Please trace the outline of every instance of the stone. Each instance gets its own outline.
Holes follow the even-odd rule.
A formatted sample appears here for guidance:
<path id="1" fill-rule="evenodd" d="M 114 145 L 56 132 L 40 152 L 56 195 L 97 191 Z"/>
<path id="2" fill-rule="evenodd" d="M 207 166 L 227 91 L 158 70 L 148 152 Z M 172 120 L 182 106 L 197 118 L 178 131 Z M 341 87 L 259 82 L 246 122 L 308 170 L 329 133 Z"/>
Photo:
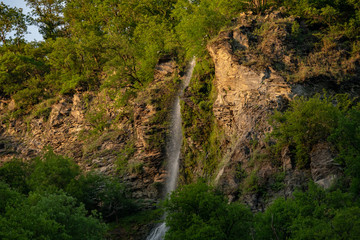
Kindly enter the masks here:
<path id="1" fill-rule="evenodd" d="M 11 111 L 12 111 L 16 109 L 16 103 L 14 99 L 13 99 L 9 102 L 8 106 L 8 110 Z"/>
<path id="2" fill-rule="evenodd" d="M 310 162 L 311 175 L 314 182 L 319 185 L 326 189 L 330 188 L 331 186 L 341 174 L 341 169 L 339 165 L 334 161 L 335 153 L 331 149 L 331 145 L 325 142 L 323 143 L 319 143 L 315 145 L 310 153 L 310 158 L 311 164 Z"/>
<path id="3" fill-rule="evenodd" d="M 143 165 L 142 171 L 138 174 L 125 173 L 121 176 L 128 186 L 130 192 L 134 191 L 133 197 L 149 198 L 153 201 L 161 196 L 153 183 L 163 183 L 165 179 L 164 166 L 163 162 L 165 154 L 161 149 L 166 147 L 162 146 L 156 149 L 150 149 L 148 143 L 152 132 L 167 131 L 157 123 L 150 121 L 160 109 L 151 103 L 151 98 L 157 97 L 151 95 L 152 91 L 158 91 L 157 95 L 168 89 L 173 80 L 172 76 L 178 72 L 177 67 L 174 61 L 166 60 L 157 65 L 153 83 L 143 92 L 139 93 L 137 98 L 130 101 L 128 106 L 119 108 L 117 99 L 110 99 L 105 91 L 95 92 L 79 92 L 71 96 L 67 95 L 59 96 L 56 102 L 50 106 L 51 110 L 47 122 L 43 118 L 37 119 L 31 119 L 28 123 L 21 119 L 12 120 L 8 126 L 0 125 L 0 163 L 10 160 L 14 157 L 26 159 L 32 158 L 40 154 L 46 146 L 52 147 L 55 153 L 74 158 L 83 170 L 88 171 L 95 170 L 110 175 L 118 175 L 115 163 L 123 149 L 129 147 L 129 141 L 133 141 L 135 151 L 127 160 L 139 163 Z M 103 106 L 105 108 L 104 112 L 108 127 L 101 132 L 95 137 L 87 136 L 88 131 L 93 129 L 93 122 L 89 121 L 89 116 Z M 14 110 L 16 106 L 15 101 L 7 101 L 1 100 L 0 113 Z M 130 108 L 134 116 L 129 115 L 126 111 Z"/>

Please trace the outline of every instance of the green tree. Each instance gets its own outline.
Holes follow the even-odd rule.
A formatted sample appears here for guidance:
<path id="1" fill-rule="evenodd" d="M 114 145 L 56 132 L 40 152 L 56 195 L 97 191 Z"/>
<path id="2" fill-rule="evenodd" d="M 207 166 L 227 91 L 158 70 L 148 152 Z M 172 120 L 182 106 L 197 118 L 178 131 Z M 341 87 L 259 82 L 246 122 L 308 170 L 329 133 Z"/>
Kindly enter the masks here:
<path id="1" fill-rule="evenodd" d="M 32 8 L 32 13 L 35 18 L 35 22 L 39 27 L 39 31 L 43 36 L 45 40 L 50 38 L 54 39 L 57 37 L 62 35 L 64 30 L 63 29 L 64 24 L 63 15 L 63 11 L 65 4 L 66 0 L 26 0 L 29 7 Z"/>
<path id="2" fill-rule="evenodd" d="M 206 49 L 206 44 L 209 39 L 217 34 L 221 27 L 225 25 L 230 19 L 226 17 L 226 13 L 220 14 L 217 1 L 202 0 L 204 1 L 193 1 L 179 0 L 175 5 L 172 15 L 177 21 L 175 28 L 183 47 L 187 53 L 189 60 L 193 55 L 204 56 Z"/>
<path id="3" fill-rule="evenodd" d="M 252 215 L 249 209 L 240 204 L 236 203 L 228 205 L 225 199 L 221 194 L 216 192 L 204 183 L 197 183 L 184 186 L 172 193 L 170 197 L 165 203 L 165 209 L 167 213 L 166 222 L 169 229 L 166 235 L 165 239 L 215 239 L 219 240 L 224 239 L 250 239 L 250 228 L 252 220 Z"/>
<path id="4" fill-rule="evenodd" d="M 6 213 L 0 216 L 0 239 L 49 239 L 103 239 L 106 229 L 106 225 L 100 222 L 96 216 L 88 213 L 82 205 L 79 206 L 74 198 L 68 196 L 63 193 L 40 195 L 34 192 L 26 199 L 12 206 L 6 207 Z"/>
<path id="5" fill-rule="evenodd" d="M 359 231 L 359 222 L 360 218 L 358 214 L 358 203 L 354 201 L 350 194 L 341 192 L 340 190 L 332 191 L 326 191 L 310 182 L 308 190 L 304 192 L 296 191 L 293 198 L 286 199 L 280 198 L 270 205 L 264 213 L 257 213 L 255 224 L 256 239 L 355 239 Z"/>
<path id="6" fill-rule="evenodd" d="M 359 130 L 360 118 L 360 104 L 355 105 L 348 95 L 344 94 L 339 94 L 333 97 L 325 97 L 321 98 L 319 94 L 309 99 L 303 98 L 298 98 L 292 101 L 288 110 L 283 113 L 277 112 L 271 117 L 270 122 L 274 129 L 270 136 L 277 141 L 274 146 L 275 152 L 279 153 L 284 147 L 289 147 L 295 154 L 297 167 L 309 167 L 310 162 L 309 155 L 313 145 L 319 142 L 330 142 L 339 153 L 335 160 L 343 166 L 346 174 L 351 177 L 352 186 L 354 193 L 360 192 L 360 151 L 359 147 L 360 141 L 360 134 Z"/>
<path id="7" fill-rule="evenodd" d="M 31 169 L 30 165 L 19 159 L 14 159 L 10 161 L 3 164 L 0 168 L 0 181 L 2 181 L 8 184 L 11 188 L 15 189 L 21 193 L 27 194 L 29 190 L 29 186 L 27 184 L 27 179 L 30 175 Z"/>
<path id="8" fill-rule="evenodd" d="M 68 158 L 57 155 L 51 150 L 49 150 L 42 156 L 44 157 L 34 159 L 34 169 L 29 177 L 28 183 L 32 190 L 36 190 L 37 189 L 42 190 L 51 189 L 55 190 L 60 189 L 65 189 L 68 184 L 77 176 L 80 174 L 79 166 L 72 160 Z"/>
<path id="9" fill-rule="evenodd" d="M 81 175 L 78 179 L 74 180 L 67 186 L 66 191 L 71 195 L 77 198 L 79 202 L 84 203 L 85 207 L 88 211 L 96 210 L 102 214 L 103 218 L 109 221 L 117 220 L 118 218 L 126 216 L 137 211 L 138 208 L 134 201 L 129 197 L 124 184 L 119 183 L 119 181 L 108 176 L 96 173 L 88 173 L 85 175 Z"/>
<path id="10" fill-rule="evenodd" d="M 5 214 L 7 208 L 10 207 L 16 206 L 17 204 L 23 200 L 23 196 L 18 192 L 14 190 L 6 183 L 1 180 L 0 181 L 0 217 L 4 214 Z"/>
<path id="11" fill-rule="evenodd" d="M 9 97 L 13 96 L 19 109 L 26 109 L 33 105 L 46 98 L 51 94 L 48 90 L 52 88 L 44 80 L 44 76 L 48 71 L 49 69 L 44 58 L 48 51 L 41 46 L 43 45 L 36 43 L 21 43 L 17 45 L 0 46 L 0 93 L 2 96 Z"/>
<path id="12" fill-rule="evenodd" d="M 277 141 L 275 148 L 278 152 L 284 147 L 287 146 L 295 148 L 296 154 L 296 162 L 299 168 L 308 167 L 309 163 L 309 154 L 313 145 L 321 141 L 327 141 L 327 139 L 338 125 L 338 120 L 341 114 L 341 110 L 332 104 L 333 98 L 327 98 L 321 99 L 320 95 L 317 95 L 309 99 L 306 99 L 302 97 L 294 99 L 290 104 L 289 109 L 283 113 L 277 112 L 274 115 L 270 120 L 270 124 L 275 128 L 271 134 Z"/>
<path id="13" fill-rule="evenodd" d="M 360 104 L 357 104 L 347 111 L 339 118 L 339 122 L 338 127 L 332 134 L 329 139 L 337 148 L 339 152 L 337 159 L 345 168 L 345 172 L 352 177 L 351 184 L 351 190 L 356 194 L 360 194 L 360 128 Z"/>
<path id="14" fill-rule="evenodd" d="M 6 5 L 2 2 L 0 2 L 0 41 L 1 39 L 3 45 L 7 45 L 7 42 L 10 40 L 6 37 L 13 31 L 15 32 L 16 42 L 19 43 L 24 34 L 27 30 L 27 24 L 26 26 L 27 19 L 23 13 L 22 14 L 22 9 L 15 8 L 17 7 L 12 8 Z"/>

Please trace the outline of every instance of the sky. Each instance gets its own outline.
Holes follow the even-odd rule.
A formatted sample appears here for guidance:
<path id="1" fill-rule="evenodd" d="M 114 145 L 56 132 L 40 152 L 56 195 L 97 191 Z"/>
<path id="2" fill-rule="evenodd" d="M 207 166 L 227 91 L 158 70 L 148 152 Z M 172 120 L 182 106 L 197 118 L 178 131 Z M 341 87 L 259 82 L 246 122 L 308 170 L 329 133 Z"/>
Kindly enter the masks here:
<path id="1" fill-rule="evenodd" d="M 0 0 L 0 1 L 9 6 L 13 7 L 22 8 L 25 15 L 29 13 L 30 12 L 30 8 L 26 6 L 26 4 L 24 0 Z M 31 41 L 35 40 L 40 41 L 38 40 L 43 40 L 42 35 L 38 32 L 38 28 L 36 26 L 32 25 L 30 26 L 28 26 L 28 31 L 29 33 L 25 35 L 25 38 L 27 41 Z"/>

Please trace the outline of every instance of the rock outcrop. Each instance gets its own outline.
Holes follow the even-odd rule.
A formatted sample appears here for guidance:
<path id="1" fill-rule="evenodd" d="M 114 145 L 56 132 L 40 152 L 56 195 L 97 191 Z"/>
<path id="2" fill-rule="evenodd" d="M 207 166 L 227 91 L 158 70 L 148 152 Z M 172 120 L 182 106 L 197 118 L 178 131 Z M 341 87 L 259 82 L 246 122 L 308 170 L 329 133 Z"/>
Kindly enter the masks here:
<path id="1" fill-rule="evenodd" d="M 218 124 L 226 134 L 228 141 L 227 147 L 215 179 L 215 184 L 228 195 L 230 202 L 239 198 L 255 211 L 262 211 L 270 201 L 279 196 L 289 197 L 296 188 L 305 188 L 309 179 L 310 179 L 327 189 L 342 171 L 334 162 L 334 153 L 330 152 L 330 147 L 323 144 L 316 145 L 311 153 L 311 169 L 297 169 L 293 162 L 293 157 L 288 149 L 283 150 L 281 159 L 274 160 L 268 157 L 266 147 L 269 144 L 265 141 L 266 133 L 272 130 L 267 118 L 275 111 L 285 111 L 290 100 L 295 96 L 311 96 L 323 89 L 335 92 L 333 83 L 316 82 L 311 84 L 303 83 L 291 83 L 284 79 L 283 74 L 273 68 L 271 62 L 281 61 L 290 65 L 293 60 L 286 48 L 287 35 L 286 30 L 295 20 L 291 18 L 286 19 L 281 17 L 281 12 L 274 12 L 268 15 L 260 16 L 242 14 L 238 20 L 238 25 L 231 30 L 221 32 L 219 36 L 208 45 L 208 50 L 215 65 L 215 84 L 217 95 L 213 107 L 213 112 Z M 256 25 L 265 23 L 274 24 L 273 37 L 265 42 L 259 42 L 254 30 Z M 273 55 L 270 62 L 261 63 L 261 58 L 252 52 L 259 48 L 263 54 Z"/>
<path id="2" fill-rule="evenodd" d="M 177 75 L 177 66 L 173 60 L 160 63 L 156 68 L 154 80 L 150 86 L 136 97 L 130 100 L 127 105 L 119 105 L 119 99 L 110 97 L 106 90 L 99 92 L 85 92 L 77 93 L 72 96 L 60 96 L 47 102 L 40 106 L 46 114 L 30 115 L 22 119 L 13 119 L 3 120 L 0 126 L 0 163 L 15 158 L 30 159 L 39 155 L 47 147 L 51 147 L 56 153 L 73 158 L 85 171 L 93 170 L 112 175 L 122 175 L 122 179 L 127 182 L 134 198 L 150 199 L 150 203 L 160 196 L 161 185 L 166 175 L 163 162 L 164 158 L 165 139 L 167 130 L 166 121 L 167 112 L 171 102 L 167 102 L 175 93 L 177 86 L 173 80 Z M 5 117 L 9 110 L 16 108 L 14 101 L 1 101 L 0 114 Z"/>
<path id="3" fill-rule="evenodd" d="M 330 188 L 334 182 L 342 173 L 340 166 L 334 160 L 336 154 L 332 150 L 330 144 L 326 143 L 320 143 L 315 145 L 312 150 L 310 154 L 311 163 L 310 165 L 312 180 L 313 178 L 314 182 L 326 189 Z"/>
<path id="4" fill-rule="evenodd" d="M 235 30 L 222 32 L 217 39 L 207 46 L 215 65 L 215 84 L 217 91 L 217 96 L 213 106 L 214 114 L 218 124 L 232 141 L 229 154 L 225 157 L 223 165 L 216 178 L 217 185 L 226 192 L 230 199 L 236 199 L 239 193 L 240 180 L 236 175 L 236 170 L 239 165 L 249 173 L 252 167 L 248 166 L 254 150 L 253 144 L 256 142 L 256 148 L 261 150 L 265 146 L 263 141 L 265 134 L 271 130 L 267 120 L 270 114 L 275 110 L 283 110 L 293 95 L 291 86 L 278 74 L 271 67 L 267 67 L 262 71 L 258 71 L 242 64 L 234 53 L 232 45 L 234 41 L 240 49 L 245 49 L 249 47 L 249 38 L 246 34 L 242 33 L 243 26 L 239 26 Z M 270 162 L 264 162 L 258 172 L 258 176 L 264 181 L 276 172 Z M 256 196 L 246 196 L 246 202 L 251 205 L 257 205 L 257 201 Z"/>

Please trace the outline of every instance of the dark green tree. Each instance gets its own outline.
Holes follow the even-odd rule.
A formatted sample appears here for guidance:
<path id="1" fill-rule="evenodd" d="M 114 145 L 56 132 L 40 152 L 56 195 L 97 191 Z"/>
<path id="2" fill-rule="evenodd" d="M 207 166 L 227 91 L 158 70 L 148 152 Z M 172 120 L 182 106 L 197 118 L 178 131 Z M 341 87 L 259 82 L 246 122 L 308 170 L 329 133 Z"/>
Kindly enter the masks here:
<path id="1" fill-rule="evenodd" d="M 27 179 L 31 173 L 31 169 L 30 164 L 26 163 L 23 161 L 19 159 L 14 159 L 10 161 L 3 164 L 0 168 L 0 181 L 2 181 L 8 184 L 12 188 L 17 190 L 18 192 L 26 194 L 29 190 L 29 188 L 27 184 Z"/>
<path id="2" fill-rule="evenodd" d="M 0 2 L 0 41 L 1 39 L 3 45 L 7 45 L 7 42 L 12 38 L 8 38 L 9 34 L 14 31 L 15 39 L 15 40 L 18 44 L 27 30 L 27 19 L 23 13 L 22 14 L 22 9 L 19 9 L 15 7 L 13 8 L 6 5 L 2 2 Z"/>
<path id="3" fill-rule="evenodd" d="M 360 218 L 358 214 L 359 208 L 352 198 L 350 194 L 337 191 L 328 192 L 310 182 L 308 191 L 302 192 L 298 191 L 294 193 L 294 198 L 286 200 L 282 198 L 278 199 L 263 213 L 257 214 L 255 227 L 256 239 L 355 239 L 359 231 Z"/>
<path id="4" fill-rule="evenodd" d="M 23 196 L 18 192 L 12 189 L 7 183 L 0 180 L 0 217 L 5 213 L 8 207 L 11 207 L 15 206 L 24 199 L 24 196 Z"/>
<path id="5" fill-rule="evenodd" d="M 60 192 L 55 194 L 42 194 L 32 193 L 28 198 L 16 203 L 12 205 L 7 204 L 6 212 L 0 218 L 0 239 L 7 239 L 61 239 L 103 239 L 107 228 L 105 224 L 101 223 L 98 219 L 96 215 L 89 215 L 83 205 L 79 205 L 74 198 L 70 197 L 65 194 Z"/>
<path id="6" fill-rule="evenodd" d="M 105 175 L 97 173 L 88 173 L 85 175 L 81 175 L 78 179 L 74 180 L 67 186 L 66 191 L 71 195 L 77 198 L 78 201 L 84 203 L 86 209 L 89 211 L 97 210 L 107 221 L 113 221 L 130 214 L 136 212 L 138 208 L 134 201 L 129 197 L 124 184 L 119 183 L 119 180 L 117 180 Z"/>
<path id="7" fill-rule="evenodd" d="M 35 159 L 33 165 L 34 163 L 34 169 L 29 177 L 28 183 L 32 190 L 50 190 L 65 189 L 68 184 L 77 176 L 80 174 L 79 166 L 72 160 L 68 158 L 55 154 L 52 150 L 48 150 L 43 156 Z"/>
<path id="8" fill-rule="evenodd" d="M 225 197 L 204 183 L 199 183 L 187 185 L 172 193 L 170 197 L 165 203 L 165 209 L 167 213 L 166 222 L 169 229 L 166 235 L 165 239 L 212 239 L 216 240 L 227 239 L 251 239 L 250 228 L 252 221 L 252 215 L 249 209 L 239 203 L 227 204 Z"/>
<path id="9" fill-rule="evenodd" d="M 63 35 L 64 28 L 63 11 L 67 0 L 26 0 L 27 4 L 32 10 L 32 14 L 35 18 L 34 19 L 35 23 L 39 26 L 39 31 L 43 36 L 45 40 L 50 38 L 54 39 L 59 36 Z"/>

